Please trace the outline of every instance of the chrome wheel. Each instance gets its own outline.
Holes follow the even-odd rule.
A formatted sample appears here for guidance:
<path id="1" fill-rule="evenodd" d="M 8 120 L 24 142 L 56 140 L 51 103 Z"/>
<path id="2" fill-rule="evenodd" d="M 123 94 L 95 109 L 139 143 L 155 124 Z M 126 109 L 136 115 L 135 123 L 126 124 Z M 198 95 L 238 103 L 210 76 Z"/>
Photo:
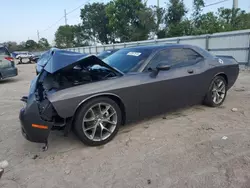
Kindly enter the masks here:
<path id="1" fill-rule="evenodd" d="M 110 137 L 110 136 L 114 131 L 117 125 L 117 120 L 118 118 L 117 113 L 115 109 L 112 105 L 105 103 L 97 103 L 89 108 L 85 114 L 83 119 L 82 122 L 82 129 L 87 138 L 93 141 L 101 141 L 105 140 Z"/>
<path id="2" fill-rule="evenodd" d="M 215 104 L 220 104 L 224 99 L 226 95 L 226 85 L 224 81 L 220 79 L 218 79 L 213 83 L 212 92 L 212 99 Z"/>

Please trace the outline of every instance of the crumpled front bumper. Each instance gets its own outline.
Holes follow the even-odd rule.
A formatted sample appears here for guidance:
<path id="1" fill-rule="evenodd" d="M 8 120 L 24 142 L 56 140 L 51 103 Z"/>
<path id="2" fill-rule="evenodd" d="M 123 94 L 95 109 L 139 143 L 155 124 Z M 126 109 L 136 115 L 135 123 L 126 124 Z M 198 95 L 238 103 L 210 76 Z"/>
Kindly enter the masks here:
<path id="1" fill-rule="evenodd" d="M 32 142 L 45 143 L 47 142 L 51 129 L 53 125 L 51 122 L 47 122 L 41 119 L 39 112 L 38 106 L 34 96 L 33 94 L 27 101 L 26 107 L 22 108 L 20 111 L 19 117 L 21 124 L 21 130 L 24 137 L 28 140 Z"/>

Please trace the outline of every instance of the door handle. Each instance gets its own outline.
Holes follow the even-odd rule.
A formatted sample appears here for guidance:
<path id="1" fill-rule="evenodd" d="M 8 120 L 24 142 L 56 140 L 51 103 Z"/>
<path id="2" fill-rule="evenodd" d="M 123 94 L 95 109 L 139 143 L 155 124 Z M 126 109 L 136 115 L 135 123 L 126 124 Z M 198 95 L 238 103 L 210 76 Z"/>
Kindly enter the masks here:
<path id="1" fill-rule="evenodd" d="M 186 71 L 190 74 L 194 73 L 194 70 L 188 70 Z"/>

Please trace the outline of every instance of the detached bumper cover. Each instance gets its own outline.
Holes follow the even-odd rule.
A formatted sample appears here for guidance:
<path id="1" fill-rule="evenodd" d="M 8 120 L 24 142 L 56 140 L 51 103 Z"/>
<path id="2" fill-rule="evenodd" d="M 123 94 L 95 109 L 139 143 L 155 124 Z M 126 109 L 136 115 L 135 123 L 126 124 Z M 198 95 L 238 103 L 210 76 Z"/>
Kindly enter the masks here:
<path id="1" fill-rule="evenodd" d="M 20 112 L 19 117 L 21 124 L 21 130 L 24 137 L 28 140 L 32 142 L 45 143 L 46 143 L 52 127 L 54 125 L 50 122 L 47 122 L 41 119 L 39 113 L 38 107 L 36 101 L 31 99 L 28 99 L 28 102 L 26 107 L 21 109 Z M 39 128 L 36 126 L 31 126 L 33 125 L 41 125 L 41 127 L 47 127 L 45 128 Z M 33 98 L 35 97 L 30 97 Z"/>
<path id="2" fill-rule="evenodd" d="M 0 73 L 3 80 L 4 79 L 9 77 L 13 77 L 18 75 L 18 71 L 16 67 L 10 67 L 12 68 L 8 68 L 0 69 Z"/>

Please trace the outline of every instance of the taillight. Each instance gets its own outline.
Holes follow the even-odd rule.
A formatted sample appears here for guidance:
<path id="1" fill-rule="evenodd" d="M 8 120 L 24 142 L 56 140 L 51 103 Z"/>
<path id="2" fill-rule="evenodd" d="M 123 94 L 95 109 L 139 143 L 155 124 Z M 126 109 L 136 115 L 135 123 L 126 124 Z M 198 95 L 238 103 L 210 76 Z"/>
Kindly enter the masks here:
<path id="1" fill-rule="evenodd" d="M 11 57 L 5 57 L 6 60 L 10 61 L 14 61 L 15 60 Z"/>

